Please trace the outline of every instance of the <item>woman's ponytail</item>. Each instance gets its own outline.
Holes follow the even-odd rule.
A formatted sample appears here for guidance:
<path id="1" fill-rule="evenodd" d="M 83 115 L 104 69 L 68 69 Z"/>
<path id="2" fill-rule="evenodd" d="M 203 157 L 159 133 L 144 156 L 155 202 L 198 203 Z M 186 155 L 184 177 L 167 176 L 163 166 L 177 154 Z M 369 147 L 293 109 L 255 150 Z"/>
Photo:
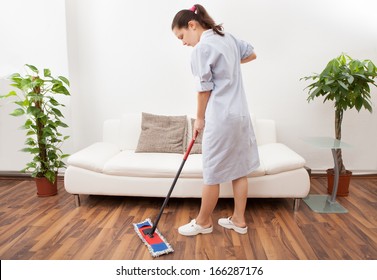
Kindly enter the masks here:
<path id="1" fill-rule="evenodd" d="M 223 28 L 221 24 L 216 24 L 215 22 L 202 5 L 198 4 L 194 5 L 195 8 L 196 6 L 196 13 L 198 17 L 198 22 L 206 29 L 211 29 L 216 33 L 219 35 L 223 36 L 224 35 L 223 30 Z"/>
<path id="2" fill-rule="evenodd" d="M 207 29 L 211 29 L 220 36 L 224 36 L 222 24 L 216 24 L 215 22 L 203 6 L 199 4 L 195 4 L 192 8 L 186 10 L 182 10 L 176 14 L 173 20 L 171 28 L 174 29 L 175 27 L 180 28 L 188 28 L 188 22 L 192 20 L 196 20 L 203 28 Z"/>

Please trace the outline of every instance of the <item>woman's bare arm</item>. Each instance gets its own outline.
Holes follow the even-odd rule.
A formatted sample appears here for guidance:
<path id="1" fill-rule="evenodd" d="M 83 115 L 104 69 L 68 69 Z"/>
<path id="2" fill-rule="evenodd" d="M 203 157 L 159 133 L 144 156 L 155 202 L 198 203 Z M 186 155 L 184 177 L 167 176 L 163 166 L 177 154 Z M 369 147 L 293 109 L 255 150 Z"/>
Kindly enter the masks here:
<path id="1" fill-rule="evenodd" d="M 197 117 L 194 126 L 194 131 L 198 131 L 200 134 L 203 130 L 205 125 L 205 120 L 204 122 L 205 117 L 205 113 L 208 101 L 211 94 L 211 91 L 208 91 L 204 92 L 200 92 L 198 93 L 197 104 Z"/>
<path id="2" fill-rule="evenodd" d="M 256 59 L 257 57 L 255 52 L 252 53 L 252 54 L 245 58 L 241 60 L 241 64 L 250 62 L 251 61 Z"/>

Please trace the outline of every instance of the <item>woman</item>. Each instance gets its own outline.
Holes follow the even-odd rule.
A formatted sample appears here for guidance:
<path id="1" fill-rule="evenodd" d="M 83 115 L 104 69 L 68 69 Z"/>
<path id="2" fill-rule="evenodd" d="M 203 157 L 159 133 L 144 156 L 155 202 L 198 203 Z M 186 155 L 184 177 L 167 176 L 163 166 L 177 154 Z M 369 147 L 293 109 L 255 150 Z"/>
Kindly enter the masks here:
<path id="1" fill-rule="evenodd" d="M 203 134 L 202 148 L 203 158 L 203 173 L 204 185 L 202 191 L 202 201 L 198 216 L 189 223 L 178 228 L 179 233 L 186 236 L 211 233 L 213 229 L 213 225 L 211 215 L 218 201 L 220 183 L 232 181 L 235 205 L 233 215 L 228 218 L 222 218 L 218 220 L 218 224 L 228 229 L 232 229 L 241 234 L 247 234 L 247 229 L 245 218 L 245 211 L 247 200 L 248 186 L 247 175 L 259 166 L 259 157 L 243 85 L 240 64 L 254 60 L 256 55 L 251 45 L 235 38 L 230 34 L 224 33 L 221 25 L 216 25 L 203 6 L 196 4 L 191 9 L 178 12 L 172 22 L 172 32 L 187 46 L 194 47 L 191 62 L 192 72 L 196 80 L 197 95 L 197 116 L 193 130 Z"/>

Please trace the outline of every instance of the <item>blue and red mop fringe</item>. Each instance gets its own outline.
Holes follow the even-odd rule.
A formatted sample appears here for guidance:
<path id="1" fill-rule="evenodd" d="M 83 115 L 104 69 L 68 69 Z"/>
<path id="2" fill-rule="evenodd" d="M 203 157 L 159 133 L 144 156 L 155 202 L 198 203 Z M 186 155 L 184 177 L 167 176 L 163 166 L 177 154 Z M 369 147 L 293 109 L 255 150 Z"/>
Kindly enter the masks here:
<path id="1" fill-rule="evenodd" d="M 157 229 L 155 230 L 153 238 L 149 236 L 144 234 L 143 230 L 154 227 L 150 219 L 149 218 L 144 221 L 139 223 L 134 223 L 134 228 L 136 232 L 140 238 L 145 244 L 148 248 L 149 251 L 153 257 L 157 257 L 161 255 L 171 253 L 169 252 L 174 252 L 173 248 L 171 246 L 160 233 Z"/>

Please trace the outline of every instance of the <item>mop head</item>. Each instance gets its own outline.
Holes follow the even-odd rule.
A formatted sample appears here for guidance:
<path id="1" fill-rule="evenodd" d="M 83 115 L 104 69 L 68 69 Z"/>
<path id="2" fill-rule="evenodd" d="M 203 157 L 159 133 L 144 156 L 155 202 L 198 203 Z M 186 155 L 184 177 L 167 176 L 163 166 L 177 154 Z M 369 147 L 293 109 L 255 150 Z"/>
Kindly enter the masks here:
<path id="1" fill-rule="evenodd" d="M 149 251 L 153 257 L 157 257 L 161 255 L 166 254 L 173 252 L 174 252 L 174 250 L 157 229 L 156 229 L 152 238 L 145 234 L 144 234 L 143 230 L 154 227 L 150 219 L 149 218 L 144 221 L 139 223 L 134 223 L 134 228 L 136 232 L 140 238 L 145 244 L 148 248 Z"/>

